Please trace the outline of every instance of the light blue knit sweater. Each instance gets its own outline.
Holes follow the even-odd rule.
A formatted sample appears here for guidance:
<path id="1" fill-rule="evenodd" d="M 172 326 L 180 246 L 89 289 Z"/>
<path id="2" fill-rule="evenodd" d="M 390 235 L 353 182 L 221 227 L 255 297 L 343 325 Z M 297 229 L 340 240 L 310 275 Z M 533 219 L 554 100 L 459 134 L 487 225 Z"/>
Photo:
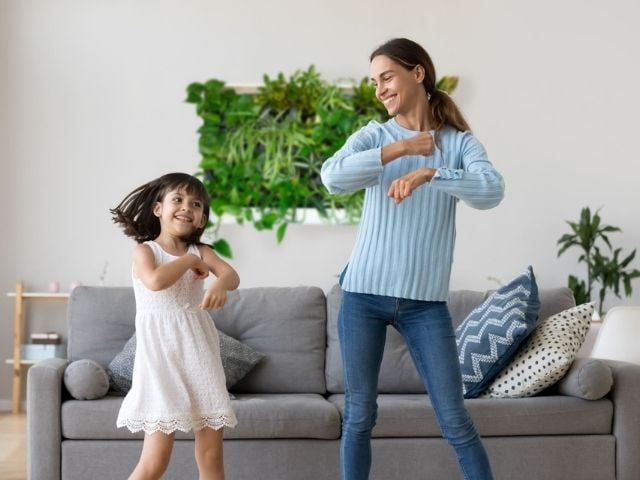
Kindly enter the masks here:
<path id="1" fill-rule="evenodd" d="M 322 165 L 321 179 L 331 193 L 344 193 L 366 188 L 363 212 L 355 244 L 342 283 L 342 288 L 347 291 L 429 301 L 447 301 L 455 237 L 455 213 L 458 198 L 476 209 L 489 209 L 499 204 L 504 194 L 504 183 L 502 177 L 492 166 L 481 143 L 469 132 L 461 132 L 446 126 L 439 134 L 438 146 L 431 156 L 403 156 L 382 166 L 381 147 L 419 133 L 400 126 L 394 118 L 382 124 L 373 121 L 349 137 L 345 145 Z M 421 167 L 437 168 L 437 172 L 432 181 L 417 188 L 412 195 L 398 205 L 386 194 L 393 180 Z"/>

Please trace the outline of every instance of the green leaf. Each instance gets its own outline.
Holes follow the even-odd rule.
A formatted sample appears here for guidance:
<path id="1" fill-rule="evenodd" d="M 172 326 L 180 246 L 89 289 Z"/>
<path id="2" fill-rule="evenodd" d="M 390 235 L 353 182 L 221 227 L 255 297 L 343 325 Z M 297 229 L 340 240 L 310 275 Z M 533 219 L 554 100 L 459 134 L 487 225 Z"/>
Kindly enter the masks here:
<path id="1" fill-rule="evenodd" d="M 190 84 L 186 87 L 187 97 L 193 97 L 198 99 L 198 102 L 202 97 L 202 92 L 203 94 L 205 88 L 203 84 L 196 82 L 194 82 Z"/>
<path id="2" fill-rule="evenodd" d="M 232 255 L 231 247 L 227 241 L 223 239 L 219 239 L 212 244 L 212 248 L 222 256 L 231 259 Z"/>
<path id="3" fill-rule="evenodd" d="M 285 234 L 288 224 L 287 222 L 283 222 L 278 228 L 276 233 L 277 243 L 281 243 L 285 235 Z"/>
<path id="4" fill-rule="evenodd" d="M 436 88 L 445 91 L 450 94 L 456 89 L 458 82 L 458 76 L 443 76 L 436 84 Z"/>
<path id="5" fill-rule="evenodd" d="M 621 269 L 622 268 L 626 268 L 631 261 L 635 258 L 636 250 L 634 249 L 631 253 L 631 254 L 626 257 L 620 264 Z"/>
<path id="6" fill-rule="evenodd" d="M 278 215 L 275 213 L 271 212 L 266 214 L 262 216 L 261 221 L 263 228 L 268 229 L 272 229 L 272 228 L 274 224 L 278 219 Z"/>

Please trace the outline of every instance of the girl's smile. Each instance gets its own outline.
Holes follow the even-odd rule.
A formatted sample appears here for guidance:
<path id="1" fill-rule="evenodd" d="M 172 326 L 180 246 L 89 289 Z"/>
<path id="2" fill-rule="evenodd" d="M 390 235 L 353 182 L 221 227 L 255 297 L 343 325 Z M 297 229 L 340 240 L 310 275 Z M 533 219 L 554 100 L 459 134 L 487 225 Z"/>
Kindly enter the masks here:
<path id="1" fill-rule="evenodd" d="M 154 214 L 159 218 L 163 232 L 165 228 L 170 229 L 167 233 L 173 233 L 179 236 L 190 233 L 196 229 L 202 227 L 205 221 L 203 207 L 203 203 L 200 198 L 190 194 L 182 189 L 179 189 L 170 191 L 166 194 L 161 202 L 157 202 L 154 208 Z M 177 231 L 171 232 L 172 228 Z"/>

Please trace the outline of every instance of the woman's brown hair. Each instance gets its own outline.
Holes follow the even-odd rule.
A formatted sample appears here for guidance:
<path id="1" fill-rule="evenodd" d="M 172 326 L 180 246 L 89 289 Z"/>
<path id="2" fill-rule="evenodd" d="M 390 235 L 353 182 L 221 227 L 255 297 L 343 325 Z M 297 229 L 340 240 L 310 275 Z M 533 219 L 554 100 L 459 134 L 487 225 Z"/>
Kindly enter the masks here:
<path id="1" fill-rule="evenodd" d="M 370 56 L 370 61 L 381 54 L 388 57 L 406 69 L 411 70 L 420 65 L 424 68 L 425 74 L 422 83 L 428 98 L 432 116 L 434 123 L 433 128 L 437 131 L 441 130 L 445 125 L 449 125 L 460 131 L 469 131 L 470 127 L 455 103 L 445 91 L 437 89 L 435 68 L 430 57 L 424 48 L 415 42 L 405 38 L 395 38 L 378 47 Z"/>

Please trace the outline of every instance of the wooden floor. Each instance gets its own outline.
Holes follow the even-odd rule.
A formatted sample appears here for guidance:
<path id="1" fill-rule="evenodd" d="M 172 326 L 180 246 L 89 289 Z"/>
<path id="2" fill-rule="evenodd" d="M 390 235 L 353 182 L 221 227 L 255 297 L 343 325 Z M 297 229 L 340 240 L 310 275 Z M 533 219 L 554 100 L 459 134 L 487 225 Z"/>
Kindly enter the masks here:
<path id="1" fill-rule="evenodd" d="M 26 414 L 12 414 L 11 413 L 0 413 L 0 479 L 5 480 L 26 480 Z"/>

